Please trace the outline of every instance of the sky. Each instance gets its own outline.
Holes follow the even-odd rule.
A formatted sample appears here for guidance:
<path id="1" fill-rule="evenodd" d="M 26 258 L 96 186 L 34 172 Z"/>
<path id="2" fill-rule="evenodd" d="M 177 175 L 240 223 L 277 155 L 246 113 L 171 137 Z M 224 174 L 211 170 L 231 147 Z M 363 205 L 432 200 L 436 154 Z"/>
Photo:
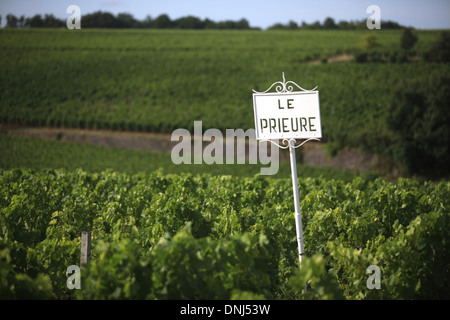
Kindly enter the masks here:
<path id="1" fill-rule="evenodd" d="M 450 29 L 450 0 L 322 0 L 195 0 L 166 0 L 162 1 L 144 0 L 0 0 L 0 14 L 2 18 L 1 27 L 6 24 L 6 15 L 10 13 L 18 16 L 32 17 L 36 14 L 52 14 L 61 19 L 65 20 L 71 15 L 66 12 L 68 5 L 79 5 L 82 15 L 98 11 L 110 12 L 115 15 L 119 13 L 131 13 L 137 20 L 142 20 L 147 16 L 155 18 L 161 14 L 167 14 L 172 20 L 190 15 L 203 19 L 208 18 L 215 21 L 247 19 L 251 27 L 259 27 L 264 29 L 276 23 L 286 24 L 290 21 L 311 23 L 319 20 L 322 24 L 326 17 L 332 17 L 336 23 L 342 20 L 353 21 L 367 19 L 371 14 L 366 12 L 369 5 L 376 5 L 380 8 L 382 21 L 392 20 L 406 26 L 418 29 Z"/>

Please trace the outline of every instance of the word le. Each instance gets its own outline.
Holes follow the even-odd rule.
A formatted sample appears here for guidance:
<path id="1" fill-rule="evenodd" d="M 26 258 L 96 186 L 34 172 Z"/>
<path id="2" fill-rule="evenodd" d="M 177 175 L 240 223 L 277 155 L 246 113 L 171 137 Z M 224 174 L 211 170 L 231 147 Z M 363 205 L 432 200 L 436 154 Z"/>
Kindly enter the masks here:
<path id="1" fill-rule="evenodd" d="M 265 165 L 270 164 L 269 168 L 261 168 L 260 173 L 263 175 L 272 175 L 277 173 L 279 168 L 279 152 L 278 148 L 270 144 L 270 153 L 267 146 L 267 142 L 258 142 L 255 138 L 255 130 L 251 128 L 244 132 L 244 129 L 226 129 L 226 139 L 224 139 L 221 131 L 213 128 L 202 132 L 202 121 L 194 121 L 194 142 L 192 145 L 190 132 L 186 129 L 181 128 L 174 130 L 171 136 L 171 141 L 180 141 L 172 148 L 171 155 L 172 162 L 177 165 L 182 164 L 192 164 L 192 152 L 194 164 L 202 164 L 203 162 L 209 165 L 214 164 L 224 164 L 224 148 L 226 152 L 226 164 L 234 164 L 235 152 L 236 151 L 237 164 L 245 164 L 246 160 L 246 138 L 248 138 L 248 156 L 249 164 L 257 164 L 258 156 L 261 164 Z M 206 146 L 203 150 L 203 141 L 212 141 Z"/>
<path id="2" fill-rule="evenodd" d="M 369 5 L 371 6 L 367 7 L 366 13 L 371 14 L 372 14 L 367 20 L 366 22 L 367 28 L 371 30 L 374 29 L 381 29 L 381 11 L 379 6 L 375 5 Z"/>
<path id="3" fill-rule="evenodd" d="M 367 288 L 370 289 L 380 289 L 381 287 L 381 285 L 380 281 L 381 275 L 380 269 L 378 266 L 374 265 L 371 265 L 367 268 L 366 273 L 371 274 L 372 272 L 374 273 L 370 276 L 368 278 L 366 282 Z"/>
<path id="4" fill-rule="evenodd" d="M 81 268 L 75 265 L 70 265 L 67 269 L 66 274 L 67 272 L 67 275 L 71 274 L 67 279 L 66 285 L 69 290 L 76 289 L 81 289 L 80 269 Z"/>
<path id="5" fill-rule="evenodd" d="M 271 305 L 224 305 L 224 314 L 229 315 L 231 314 L 243 316 L 246 315 L 269 314 L 270 306 Z M 187 307 L 181 307 L 180 314 L 185 315 L 206 315 L 209 317 L 211 317 L 214 311 L 214 307 L 203 307 L 199 306 L 199 307 L 192 306 L 188 303 Z M 223 311 L 220 309 L 215 310 L 220 313 Z"/>
<path id="6" fill-rule="evenodd" d="M 68 29 L 81 29 L 81 11 L 79 6 L 75 5 L 69 5 L 71 6 L 67 7 L 66 13 L 69 14 L 73 14 L 67 18 L 66 24 Z"/>

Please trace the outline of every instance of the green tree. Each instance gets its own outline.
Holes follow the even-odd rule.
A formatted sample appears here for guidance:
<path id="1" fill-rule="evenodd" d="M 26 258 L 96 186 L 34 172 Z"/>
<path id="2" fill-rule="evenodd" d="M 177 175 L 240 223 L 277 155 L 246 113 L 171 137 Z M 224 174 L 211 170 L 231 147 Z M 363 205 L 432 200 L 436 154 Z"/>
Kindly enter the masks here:
<path id="1" fill-rule="evenodd" d="M 6 17 L 7 22 L 6 25 L 7 27 L 16 28 L 18 23 L 18 18 L 15 16 L 11 14 L 8 14 Z"/>
<path id="2" fill-rule="evenodd" d="M 441 33 L 439 40 L 437 40 L 429 51 L 425 53 L 424 58 L 426 61 L 433 62 L 449 62 L 450 60 L 450 32 L 446 31 L 445 31 Z"/>
<path id="3" fill-rule="evenodd" d="M 63 27 L 67 24 L 61 20 L 57 19 L 54 15 L 50 14 L 46 14 L 43 21 L 43 27 L 53 28 L 56 27 Z"/>
<path id="4" fill-rule="evenodd" d="M 427 89 L 414 83 L 407 83 L 405 88 L 399 89 L 395 95 L 388 120 L 388 127 L 397 134 L 397 141 L 391 149 L 394 158 L 401 162 L 409 173 L 419 174 L 435 178 L 450 175 L 450 169 L 448 165 L 450 161 L 450 115 L 448 111 L 450 103 L 450 77 L 442 77 L 438 79 L 433 78 Z"/>
<path id="5" fill-rule="evenodd" d="M 205 23 L 201 21 L 202 20 L 197 17 L 191 16 L 186 16 L 188 17 L 183 17 L 175 20 L 174 23 L 176 27 L 176 28 L 187 29 L 202 29 L 205 27 Z"/>
<path id="6" fill-rule="evenodd" d="M 401 48 L 407 51 L 411 50 L 417 42 L 418 40 L 417 36 L 414 34 L 410 28 L 406 29 L 405 29 L 402 35 L 401 40 Z"/>
<path id="7" fill-rule="evenodd" d="M 131 28 L 136 26 L 137 24 L 137 22 L 131 14 L 127 13 L 119 13 L 117 16 L 117 27 L 120 28 Z"/>
<path id="8" fill-rule="evenodd" d="M 288 29 L 289 29 L 293 30 L 298 29 L 298 24 L 294 21 L 290 20 L 292 21 L 289 21 L 288 25 Z"/>
<path id="9" fill-rule="evenodd" d="M 323 28 L 326 29 L 336 29 L 337 27 L 336 23 L 335 23 L 334 19 L 331 18 L 331 17 L 327 17 L 329 18 L 326 18 L 323 24 Z"/>
<path id="10" fill-rule="evenodd" d="M 173 23 L 167 14 L 162 14 L 156 18 L 153 22 L 153 25 L 157 28 L 163 28 L 163 29 L 167 28 L 171 28 L 173 25 Z"/>
<path id="11" fill-rule="evenodd" d="M 152 26 L 152 21 L 153 21 L 151 16 L 149 15 L 147 15 L 144 20 L 139 22 L 140 27 L 144 28 L 148 28 Z"/>
<path id="12" fill-rule="evenodd" d="M 26 19 L 25 26 L 33 28 L 39 27 L 43 27 L 44 25 L 44 20 L 43 20 L 41 15 L 39 14 L 37 14 L 30 18 L 28 18 Z"/>
<path id="13" fill-rule="evenodd" d="M 25 20 L 26 22 L 25 17 L 23 14 L 19 19 L 18 22 L 18 28 L 19 26 L 21 28 L 25 26 Z"/>
<path id="14" fill-rule="evenodd" d="M 82 17 L 82 21 L 84 29 L 85 28 L 112 28 L 116 27 L 117 23 L 117 21 L 115 17 L 110 13 L 98 11 L 91 14 L 88 14 Z"/>
<path id="15" fill-rule="evenodd" d="M 205 28 L 206 29 L 216 29 L 217 27 L 217 26 L 216 22 L 213 21 L 207 18 L 204 20 Z"/>
<path id="16" fill-rule="evenodd" d="M 237 29 L 249 29 L 250 27 L 248 20 L 247 20 L 244 18 L 243 18 L 238 21 L 237 21 L 236 25 Z"/>

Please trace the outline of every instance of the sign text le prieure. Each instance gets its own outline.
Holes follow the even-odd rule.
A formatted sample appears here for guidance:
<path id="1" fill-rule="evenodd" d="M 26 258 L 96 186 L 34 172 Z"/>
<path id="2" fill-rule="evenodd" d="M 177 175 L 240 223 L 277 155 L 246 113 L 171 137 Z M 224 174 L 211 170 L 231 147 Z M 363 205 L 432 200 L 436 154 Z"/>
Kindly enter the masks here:
<path id="1" fill-rule="evenodd" d="M 303 91 L 301 92 L 253 93 L 253 100 L 255 120 L 256 137 L 258 140 L 281 139 L 301 139 L 322 138 L 320 116 L 319 99 L 319 95 L 318 91 Z"/>

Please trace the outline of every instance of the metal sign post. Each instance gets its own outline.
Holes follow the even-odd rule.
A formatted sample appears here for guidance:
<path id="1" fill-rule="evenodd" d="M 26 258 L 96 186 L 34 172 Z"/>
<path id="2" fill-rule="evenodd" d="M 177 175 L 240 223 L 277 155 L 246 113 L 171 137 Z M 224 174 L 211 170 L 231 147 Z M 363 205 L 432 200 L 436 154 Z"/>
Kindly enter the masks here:
<path id="1" fill-rule="evenodd" d="M 290 139 L 289 144 L 290 160 L 291 168 L 291 172 L 293 188 L 294 203 L 295 209 L 295 215 L 296 231 L 298 247 L 300 267 L 302 261 L 302 257 L 304 253 L 303 242 L 303 232 L 301 214 L 299 200 L 299 194 L 297 177 L 297 173 L 295 152 L 294 141 Z"/>
<path id="2" fill-rule="evenodd" d="M 301 268 L 302 257 L 304 253 L 302 221 L 301 217 L 296 162 L 295 149 L 301 146 L 308 141 L 313 140 L 319 140 L 322 136 L 321 129 L 319 99 L 319 93 L 315 90 L 317 87 L 311 90 L 305 90 L 293 81 L 286 81 L 283 73 L 283 82 L 279 81 L 272 84 L 266 91 L 262 92 L 253 91 L 253 101 L 255 121 L 256 139 L 273 143 L 279 147 L 285 149 L 289 148 L 294 200 L 296 231 L 298 247 L 299 261 Z M 300 144 L 295 145 L 297 139 L 305 139 Z M 275 92 L 268 92 L 275 86 Z M 300 90 L 294 92 L 294 86 Z M 282 144 L 278 143 L 281 138 Z M 304 289 L 306 292 L 306 283 Z"/>

